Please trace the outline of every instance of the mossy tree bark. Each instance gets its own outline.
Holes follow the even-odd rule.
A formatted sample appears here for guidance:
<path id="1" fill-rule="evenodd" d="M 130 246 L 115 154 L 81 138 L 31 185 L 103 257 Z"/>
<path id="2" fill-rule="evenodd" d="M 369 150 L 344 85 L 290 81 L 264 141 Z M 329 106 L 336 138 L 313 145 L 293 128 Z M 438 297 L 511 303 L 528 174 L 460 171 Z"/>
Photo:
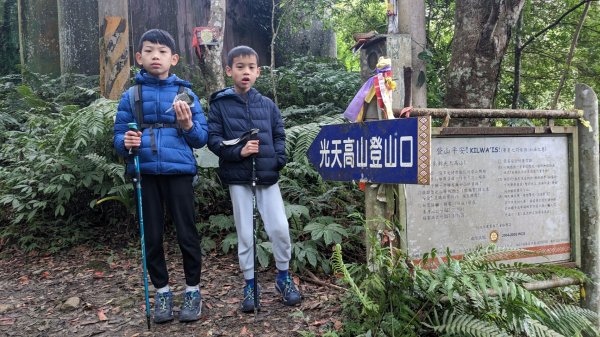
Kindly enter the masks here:
<path id="1" fill-rule="evenodd" d="M 209 27 L 213 27 L 219 37 L 214 45 L 206 46 L 200 46 L 200 56 L 199 65 L 203 76 L 202 80 L 204 84 L 204 89 L 208 97 L 212 93 L 217 91 L 225 87 L 224 75 L 222 58 L 223 46 L 223 38 L 225 31 L 225 25 L 227 5 L 225 0 L 210 0 L 210 18 L 208 24 Z"/>
<path id="2" fill-rule="evenodd" d="M 19 57 L 19 44 L 18 23 L 17 0 L 0 0 L 0 59 L 4 61 L 0 63 L 0 75 L 19 72 L 17 66 L 20 62 Z"/>
<path id="3" fill-rule="evenodd" d="M 457 0 L 455 11 L 455 30 L 452 48 L 452 56 L 450 62 L 446 87 L 445 106 L 449 108 L 493 108 L 497 88 L 501 64 L 508 46 L 511 34 L 511 30 L 516 24 L 523 7 L 525 0 L 504 1 L 500 0 Z M 468 121 L 452 120 L 451 123 L 457 122 L 462 125 L 480 124 L 485 125 L 486 121 L 472 119 Z"/>
<path id="4" fill-rule="evenodd" d="M 18 0 L 19 34 L 21 64 L 26 67 L 29 71 L 36 73 L 47 74 L 54 76 L 60 76 L 60 54 L 59 49 L 57 0 Z"/>

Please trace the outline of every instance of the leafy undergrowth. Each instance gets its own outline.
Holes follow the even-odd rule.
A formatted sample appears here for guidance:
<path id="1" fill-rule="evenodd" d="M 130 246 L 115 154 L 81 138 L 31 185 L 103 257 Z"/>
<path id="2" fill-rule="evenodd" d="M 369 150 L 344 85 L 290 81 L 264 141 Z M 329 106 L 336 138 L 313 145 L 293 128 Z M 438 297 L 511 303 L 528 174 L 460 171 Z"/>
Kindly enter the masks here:
<path id="1" fill-rule="evenodd" d="M 258 278 L 263 288 L 262 309 L 255 318 L 253 314 L 242 314 L 238 309 L 241 298 L 242 280 L 235 254 L 223 255 L 209 255 L 204 257 L 201 281 L 201 289 L 204 300 L 201 319 L 193 323 L 182 324 L 176 320 L 167 324 L 157 325 L 153 323 L 149 331 L 146 325 L 143 285 L 137 243 L 131 242 L 127 247 L 115 248 L 92 248 L 88 246 L 80 246 L 56 255 L 41 257 L 15 252 L 11 254 L 5 251 L 0 263 L 0 328 L 0 335 L 13 336 L 281 336 L 321 335 L 325 331 L 339 329 L 341 325 L 340 298 L 342 291 L 332 287 L 317 284 L 304 277 L 293 277 L 304 297 L 300 306 L 286 307 L 280 302 L 273 284 L 275 273 L 272 269 L 261 270 Z M 171 282 L 175 295 L 174 311 L 176 316 L 179 310 L 184 282 L 179 249 L 171 238 L 165 245 Z M 77 304 L 70 309 L 65 303 L 71 298 Z M 329 283 L 333 281 L 322 277 L 322 282 Z M 153 295 L 152 286 L 149 293 Z"/>

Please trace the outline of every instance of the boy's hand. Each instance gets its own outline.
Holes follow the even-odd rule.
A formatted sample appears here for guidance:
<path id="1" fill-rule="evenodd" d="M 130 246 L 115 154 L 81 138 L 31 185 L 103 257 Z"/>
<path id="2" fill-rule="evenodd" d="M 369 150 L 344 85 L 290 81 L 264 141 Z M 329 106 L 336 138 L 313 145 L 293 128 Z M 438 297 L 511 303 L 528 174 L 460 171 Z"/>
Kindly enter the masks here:
<path id="1" fill-rule="evenodd" d="M 125 133 L 124 140 L 124 144 L 126 149 L 136 148 L 140 146 L 141 144 L 141 139 L 142 133 L 139 131 L 137 131 L 130 130 Z"/>
<path id="2" fill-rule="evenodd" d="M 176 114 L 176 118 L 179 124 L 185 131 L 189 131 L 193 127 L 192 114 L 191 110 L 188 104 L 185 101 L 179 100 L 172 104 Z"/>
<path id="3" fill-rule="evenodd" d="M 246 157 L 250 156 L 259 152 L 259 140 L 249 140 L 242 149 L 240 153 L 242 157 Z"/>

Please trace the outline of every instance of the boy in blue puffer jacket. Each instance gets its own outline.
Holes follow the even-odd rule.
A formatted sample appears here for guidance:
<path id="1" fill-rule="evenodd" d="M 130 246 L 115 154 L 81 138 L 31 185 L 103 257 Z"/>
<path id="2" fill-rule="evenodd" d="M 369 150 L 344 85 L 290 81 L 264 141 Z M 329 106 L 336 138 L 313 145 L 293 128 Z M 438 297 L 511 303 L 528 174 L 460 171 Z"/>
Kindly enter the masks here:
<path id="1" fill-rule="evenodd" d="M 281 194 L 278 184 L 279 172 L 286 164 L 284 125 L 279 110 L 272 100 L 263 96 L 252 86 L 260 73 L 257 54 L 252 48 L 245 46 L 237 46 L 228 53 L 226 72 L 233 80 L 234 86 L 211 94 L 209 117 L 209 149 L 219 157 L 219 176 L 222 182 L 228 185 L 232 203 L 238 241 L 238 254 L 240 266 L 245 279 L 244 296 L 241 306 L 243 312 L 254 312 L 254 287 L 260 290 L 254 278 L 253 233 L 253 196 L 251 186 L 252 182 L 253 160 L 255 161 L 256 183 L 256 201 L 267 233 L 272 244 L 272 249 L 278 271 L 275 282 L 275 287 L 282 297 L 283 303 L 287 305 L 297 305 L 301 300 L 301 296 L 288 272 L 291 255 L 291 243 L 288 223 Z M 259 129 L 256 139 L 251 139 L 233 146 L 222 146 L 223 141 L 235 139 L 254 128 Z"/>
<path id="2" fill-rule="evenodd" d="M 136 61 L 144 68 L 135 76 L 136 86 L 125 92 L 120 101 L 114 127 L 114 146 L 120 156 L 127 158 L 127 174 L 134 175 L 133 159 L 129 154 L 130 148 L 138 148 L 141 176 L 143 213 L 145 230 L 145 242 L 148 271 L 152 283 L 157 290 L 155 299 L 154 322 L 161 323 L 173 320 L 173 296 L 169 286 L 169 280 L 163 247 L 164 223 L 164 204 L 166 206 L 176 227 L 177 239 L 182 253 L 186 287 L 179 317 L 179 321 L 194 321 L 199 319 L 202 304 L 199 286 L 201 270 L 201 259 L 200 236 L 196 228 L 193 181 L 197 171 L 193 148 L 201 148 L 208 142 L 207 123 L 196 95 L 190 90 L 191 84 L 170 73 L 170 67 L 177 64 L 179 57 L 175 52 L 175 41 L 168 32 L 153 28 L 142 35 L 136 54 Z M 181 100 L 175 100 L 176 95 L 184 91 L 194 100 L 191 104 Z M 127 125 L 132 122 L 136 122 L 140 131 L 130 131 Z"/>

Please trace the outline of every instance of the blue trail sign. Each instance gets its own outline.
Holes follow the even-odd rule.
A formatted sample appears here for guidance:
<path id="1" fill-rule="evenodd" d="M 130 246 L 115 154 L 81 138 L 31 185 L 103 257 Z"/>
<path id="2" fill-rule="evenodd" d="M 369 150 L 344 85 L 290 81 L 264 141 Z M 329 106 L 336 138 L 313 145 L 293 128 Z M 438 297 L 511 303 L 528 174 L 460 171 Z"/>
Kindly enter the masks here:
<path id="1" fill-rule="evenodd" d="M 361 181 L 377 183 L 414 184 L 428 185 L 430 180 L 430 165 L 431 121 L 430 116 L 422 117 L 394 119 L 368 122 L 330 125 L 323 126 L 319 133 L 307 151 L 308 158 L 311 163 L 325 180 L 341 181 Z"/>

